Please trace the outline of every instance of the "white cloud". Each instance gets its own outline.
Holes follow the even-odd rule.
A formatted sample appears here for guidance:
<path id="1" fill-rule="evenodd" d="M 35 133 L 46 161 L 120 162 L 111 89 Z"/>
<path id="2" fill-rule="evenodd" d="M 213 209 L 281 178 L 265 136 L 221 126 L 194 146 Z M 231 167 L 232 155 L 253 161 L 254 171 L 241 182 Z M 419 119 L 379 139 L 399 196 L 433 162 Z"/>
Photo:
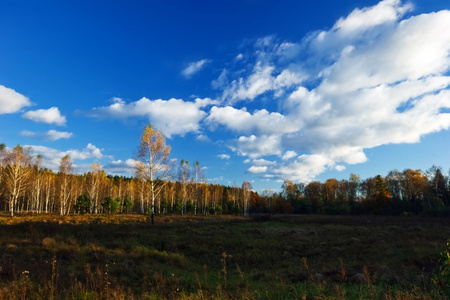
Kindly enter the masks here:
<path id="1" fill-rule="evenodd" d="M 252 166 L 246 170 L 248 171 L 246 172 L 255 174 L 262 173 L 263 173 L 267 171 L 267 166 Z"/>
<path id="2" fill-rule="evenodd" d="M 54 141 L 61 139 L 68 139 L 72 137 L 73 133 L 69 132 L 62 132 L 54 130 L 49 130 L 47 133 L 47 139 Z"/>
<path id="3" fill-rule="evenodd" d="M 28 137 L 35 137 L 36 135 L 36 133 L 31 131 L 24 130 L 23 132 L 22 130 L 20 134 L 23 136 Z"/>
<path id="4" fill-rule="evenodd" d="M 244 136 L 239 137 L 230 148 L 235 151 L 240 155 L 249 157 L 255 159 L 263 156 L 276 155 L 281 155 L 281 135 L 263 135 L 260 137 L 253 135 L 248 137 Z"/>
<path id="5" fill-rule="evenodd" d="M 230 159 L 230 155 L 226 154 L 220 154 L 216 156 L 219 157 L 221 159 L 227 160 Z"/>
<path id="6" fill-rule="evenodd" d="M 255 174 L 266 173 L 269 168 L 274 166 L 278 164 L 274 161 L 270 161 L 265 159 L 260 158 L 260 159 L 247 160 L 243 161 L 246 163 L 250 163 L 253 165 L 247 169 L 247 172 L 250 173 Z M 268 175 L 270 176 L 270 174 L 265 174 L 265 176 Z"/>
<path id="7" fill-rule="evenodd" d="M 412 4 L 408 3 L 404 5 L 401 5 L 401 0 L 384 0 L 374 6 L 361 9 L 355 9 L 345 18 L 340 18 L 333 27 L 334 31 L 340 30 L 344 33 L 348 33 L 356 31 L 362 31 L 372 27 L 394 21 L 398 19 L 413 8 Z"/>
<path id="8" fill-rule="evenodd" d="M 105 165 L 104 165 L 103 169 L 109 174 L 115 175 L 134 176 L 135 170 L 135 166 L 137 161 L 133 159 L 128 159 L 124 161 L 120 160 L 111 161 Z"/>
<path id="9" fill-rule="evenodd" d="M 164 100 L 160 99 L 156 100 L 151 100 L 145 97 L 137 101 L 126 104 L 124 101 L 116 101 L 109 106 L 95 108 L 90 111 L 89 115 L 100 118 L 110 118 L 125 119 L 135 117 L 142 117 L 147 118 L 152 125 L 164 132 L 165 135 L 170 138 L 173 135 L 183 135 L 190 132 L 198 132 L 200 127 L 199 123 L 207 114 L 201 109 L 217 103 L 217 102 L 208 98 L 203 99 L 197 98 L 194 102 L 177 99 Z"/>
<path id="10" fill-rule="evenodd" d="M 257 166 L 261 166 L 276 165 L 276 162 L 267 160 L 265 159 L 254 159 L 252 162 L 253 165 Z"/>
<path id="11" fill-rule="evenodd" d="M 57 107 L 52 107 L 48 109 L 41 109 L 24 113 L 22 117 L 31 120 L 35 122 L 40 122 L 49 124 L 64 125 L 65 125 L 66 121 L 66 119 L 63 115 L 62 117 L 59 110 Z"/>
<path id="12" fill-rule="evenodd" d="M 281 96 L 284 92 L 284 90 L 300 83 L 304 80 L 305 76 L 300 73 L 295 73 L 288 69 L 283 70 L 281 73 L 277 73 L 274 66 L 258 61 L 255 65 L 251 74 L 247 78 L 241 77 L 232 81 L 224 90 L 222 97 L 223 100 L 230 104 L 234 103 L 241 100 L 253 100 L 257 97 L 269 91 L 274 91 L 277 97 Z M 220 83 L 224 82 L 224 78 L 218 77 L 220 78 L 212 83 L 220 82 Z M 223 76 L 224 72 L 220 75 Z"/>
<path id="13" fill-rule="evenodd" d="M 185 78 L 189 78 L 191 77 L 196 73 L 197 73 L 206 66 L 206 64 L 210 63 L 211 61 L 207 59 L 203 59 L 198 61 L 189 63 L 187 67 L 182 71 L 183 76 L 187 77 Z"/>
<path id="14" fill-rule="evenodd" d="M 206 135 L 202 134 L 198 134 L 196 138 L 198 141 L 207 142 L 211 142 L 211 139 Z"/>
<path id="15" fill-rule="evenodd" d="M 23 108 L 32 105 L 28 98 L 10 88 L 0 85 L 0 114 L 14 113 L 19 111 Z"/>
<path id="16" fill-rule="evenodd" d="M 343 171 L 347 168 L 345 166 L 341 165 L 336 165 L 335 168 L 337 171 Z"/>
<path id="17" fill-rule="evenodd" d="M 65 151 L 58 150 L 56 149 L 43 146 L 35 145 L 28 145 L 24 147 L 31 147 L 33 154 L 42 154 L 42 166 L 46 168 L 50 169 L 56 172 L 59 170 L 60 162 L 64 156 L 69 155 L 74 163 L 76 173 L 77 172 L 82 172 L 86 170 L 81 170 L 76 164 L 77 161 L 84 161 L 94 159 L 108 158 L 102 154 L 102 150 L 90 143 L 83 149 L 81 150 L 76 149 L 72 149 Z"/>
<path id="18" fill-rule="evenodd" d="M 67 139 L 72 137 L 73 133 L 69 132 L 62 132 L 54 130 L 49 130 L 48 132 L 44 133 L 39 133 L 23 130 L 20 134 L 23 136 L 29 137 L 33 137 L 44 140 L 48 140 L 55 141 L 61 139 Z"/>
<path id="19" fill-rule="evenodd" d="M 331 160 L 325 156 L 316 154 L 310 155 L 305 154 L 300 156 L 293 162 L 286 163 L 276 167 L 271 170 L 277 177 L 285 179 L 296 180 L 304 182 L 308 182 L 312 181 L 315 177 L 323 172 L 333 164 Z"/>
<path id="20" fill-rule="evenodd" d="M 283 160 L 288 160 L 297 156 L 298 155 L 295 151 L 289 150 L 287 151 L 286 151 L 284 155 L 282 157 Z"/>
<path id="21" fill-rule="evenodd" d="M 253 165 L 251 171 L 262 171 L 277 178 L 308 181 L 328 169 L 344 170 L 346 164 L 359 164 L 368 160 L 363 150 L 382 145 L 419 142 L 424 135 L 450 129 L 450 30 L 450 10 L 403 18 L 412 9 L 412 5 L 398 0 L 385 0 L 371 7 L 356 9 L 347 16 L 339 19 L 330 30 L 310 34 L 298 43 L 283 42 L 279 43 L 272 37 L 260 39 L 255 43 L 254 68 L 249 72 L 227 70 L 220 82 L 228 85 L 223 88 L 223 96 L 230 106 L 212 108 L 205 122 L 212 128 L 218 124 L 245 136 L 233 141 L 232 149 L 239 154 L 252 159 L 275 155 L 280 157 L 281 162 L 273 165 Z M 279 111 L 269 113 L 265 108 L 252 112 L 232 107 L 239 100 L 267 99 L 268 92 L 273 92 L 273 107 L 278 107 Z"/>
<path id="22" fill-rule="evenodd" d="M 219 124 L 223 125 L 232 130 L 240 132 L 255 132 L 255 131 L 266 134 L 295 132 L 298 128 L 293 120 L 290 120 L 279 113 L 269 113 L 266 109 L 256 110 L 251 114 L 244 109 L 237 109 L 230 106 L 222 107 L 215 106 L 211 108 L 209 116 L 205 120 L 205 122 L 213 127 Z"/>
<path id="23" fill-rule="evenodd" d="M 212 88 L 217 89 L 225 88 L 228 84 L 228 71 L 225 69 L 224 68 L 218 78 L 212 81 L 211 84 Z"/>

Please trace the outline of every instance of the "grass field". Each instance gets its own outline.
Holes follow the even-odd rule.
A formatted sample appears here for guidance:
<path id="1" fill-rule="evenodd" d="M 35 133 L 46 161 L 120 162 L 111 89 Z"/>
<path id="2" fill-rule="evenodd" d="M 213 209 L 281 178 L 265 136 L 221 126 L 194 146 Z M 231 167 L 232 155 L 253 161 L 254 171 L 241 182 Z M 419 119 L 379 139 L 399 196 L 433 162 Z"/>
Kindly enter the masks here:
<path id="1" fill-rule="evenodd" d="M 67 216 L 63 217 L 49 215 L 8 217 L 0 214 L 0 299 L 307 299 L 437 299 L 445 297 L 433 283 L 433 279 L 439 268 L 439 256 L 450 237 L 450 220 L 434 218 L 366 216 L 310 216 L 296 215 L 260 216 L 247 218 L 224 216 L 157 216 L 153 227 L 142 215 Z"/>

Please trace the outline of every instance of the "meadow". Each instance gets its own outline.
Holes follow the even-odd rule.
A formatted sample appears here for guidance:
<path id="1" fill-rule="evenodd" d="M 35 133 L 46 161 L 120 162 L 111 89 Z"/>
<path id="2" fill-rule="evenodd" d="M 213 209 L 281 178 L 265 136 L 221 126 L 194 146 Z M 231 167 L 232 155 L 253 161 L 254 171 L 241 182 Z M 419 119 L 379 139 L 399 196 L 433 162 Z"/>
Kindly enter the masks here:
<path id="1" fill-rule="evenodd" d="M 246 218 L 234 216 L 186 216 L 172 215 L 156 216 L 153 227 L 143 215 L 75 215 L 62 217 L 54 215 L 22 215 L 12 218 L 0 213 L 0 299 L 445 299 L 445 290 L 435 282 L 440 266 L 439 258 L 450 235 L 450 219 L 441 218 L 368 216 L 281 215 L 259 215 Z"/>

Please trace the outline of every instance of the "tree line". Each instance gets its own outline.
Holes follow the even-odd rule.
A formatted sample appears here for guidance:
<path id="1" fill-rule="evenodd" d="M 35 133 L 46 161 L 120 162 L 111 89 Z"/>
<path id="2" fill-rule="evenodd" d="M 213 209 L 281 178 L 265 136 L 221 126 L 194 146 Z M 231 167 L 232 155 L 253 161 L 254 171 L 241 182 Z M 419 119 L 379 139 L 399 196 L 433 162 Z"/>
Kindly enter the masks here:
<path id="1" fill-rule="evenodd" d="M 253 207 L 252 212 L 320 214 L 364 214 L 399 215 L 450 216 L 450 189 L 449 178 L 443 174 L 441 168 L 434 166 L 425 172 L 419 170 L 405 169 L 404 171 L 392 170 L 384 178 L 380 175 L 363 180 L 356 174 L 351 174 L 348 180 L 329 179 L 324 182 L 314 181 L 307 184 L 297 184 L 288 180 L 284 181 L 281 193 L 276 194 L 266 191 L 263 195 L 264 201 Z"/>
<path id="2" fill-rule="evenodd" d="M 91 164 L 91 171 L 83 174 L 74 174 L 73 162 L 68 154 L 61 159 L 58 172 L 41 167 L 42 155 L 33 156 L 31 149 L 19 145 L 9 150 L 4 144 L 0 144 L 0 210 L 9 212 L 12 217 L 17 212 L 73 214 L 120 213 L 135 213 L 148 214 L 153 222 L 154 214 L 238 214 L 247 216 L 251 213 L 351 214 L 385 214 L 394 215 L 409 214 L 433 216 L 443 216 L 450 215 L 450 185 L 448 176 L 443 175 L 441 168 L 433 166 L 427 171 L 407 169 L 401 172 L 396 170 L 391 171 L 384 178 L 380 175 L 363 180 L 356 174 L 352 174 L 348 180 L 327 179 L 324 183 L 315 181 L 305 184 L 285 180 L 279 194 L 267 189 L 260 194 L 253 191 L 250 181 L 244 181 L 241 186 L 227 186 L 207 183 L 198 160 L 193 165 L 183 158 L 176 167 L 169 158 L 170 148 L 165 142 L 165 135 L 148 124 L 142 133 L 136 157 L 135 176 L 131 177 L 107 175 L 99 164 Z"/>
<path id="3" fill-rule="evenodd" d="M 156 178 L 152 179 L 142 174 L 141 166 L 136 165 L 136 177 L 114 176 L 108 175 L 101 168 L 100 164 L 92 164 L 90 172 L 82 174 L 74 174 L 73 162 L 68 154 L 61 159 L 58 172 L 41 167 L 42 155 L 33 155 L 31 150 L 18 145 L 8 150 L 4 144 L 0 144 L 0 210 L 9 212 L 12 217 L 16 212 L 25 213 L 57 213 L 61 215 L 91 213 L 89 214 L 108 213 L 138 213 L 151 215 L 153 202 L 153 210 L 155 214 L 177 213 L 182 214 L 217 214 L 228 213 L 248 215 L 249 207 L 249 201 L 252 187 L 248 181 L 244 181 L 242 186 L 229 187 L 217 184 L 206 183 L 198 161 L 193 167 L 186 160 L 182 160 L 179 166 L 175 167 L 174 174 L 166 179 Z"/>

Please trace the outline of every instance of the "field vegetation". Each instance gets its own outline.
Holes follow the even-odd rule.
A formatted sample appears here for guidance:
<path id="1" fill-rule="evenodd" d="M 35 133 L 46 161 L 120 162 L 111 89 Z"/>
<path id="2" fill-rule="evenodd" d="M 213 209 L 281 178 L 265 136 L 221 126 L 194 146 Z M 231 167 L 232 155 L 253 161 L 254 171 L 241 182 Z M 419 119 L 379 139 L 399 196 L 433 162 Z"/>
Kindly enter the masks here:
<path id="1" fill-rule="evenodd" d="M 249 217 L 227 216 L 162 215 L 157 217 L 153 226 L 143 214 L 96 215 L 92 214 L 61 216 L 53 214 L 30 215 L 25 214 L 10 218 L 6 212 L 0 215 L 0 299 L 401 299 L 445 299 L 449 288 L 450 261 L 446 244 L 450 232 L 449 219 L 399 216 L 254 215 Z"/>

